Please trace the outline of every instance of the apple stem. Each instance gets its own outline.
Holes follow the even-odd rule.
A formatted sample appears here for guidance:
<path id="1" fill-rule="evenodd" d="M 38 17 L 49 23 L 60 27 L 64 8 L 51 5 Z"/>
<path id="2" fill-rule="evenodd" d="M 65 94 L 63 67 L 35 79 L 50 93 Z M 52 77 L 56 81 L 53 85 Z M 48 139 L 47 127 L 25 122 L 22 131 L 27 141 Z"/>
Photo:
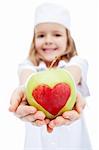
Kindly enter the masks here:
<path id="1" fill-rule="evenodd" d="M 58 57 L 56 55 L 55 59 L 54 59 L 49 67 L 49 69 L 51 69 L 57 60 L 61 58 L 60 57 L 67 54 L 68 52 L 67 51 L 63 53 L 63 54 Z"/>
<path id="2" fill-rule="evenodd" d="M 54 57 L 56 58 L 54 59 L 49 67 L 49 69 L 51 69 L 55 63 L 57 61 L 58 57 Z"/>

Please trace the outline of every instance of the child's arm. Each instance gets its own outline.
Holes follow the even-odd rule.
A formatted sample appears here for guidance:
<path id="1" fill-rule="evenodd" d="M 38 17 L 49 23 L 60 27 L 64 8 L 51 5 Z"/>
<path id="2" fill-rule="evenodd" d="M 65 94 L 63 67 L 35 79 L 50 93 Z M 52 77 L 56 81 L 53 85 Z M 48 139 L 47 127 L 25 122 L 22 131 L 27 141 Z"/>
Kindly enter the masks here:
<path id="1" fill-rule="evenodd" d="M 72 65 L 66 68 L 66 70 L 68 70 L 71 74 L 73 77 L 75 81 L 76 85 L 80 84 L 81 80 L 81 74 L 82 76 L 81 71 L 80 67 L 79 67 L 75 65 Z"/>

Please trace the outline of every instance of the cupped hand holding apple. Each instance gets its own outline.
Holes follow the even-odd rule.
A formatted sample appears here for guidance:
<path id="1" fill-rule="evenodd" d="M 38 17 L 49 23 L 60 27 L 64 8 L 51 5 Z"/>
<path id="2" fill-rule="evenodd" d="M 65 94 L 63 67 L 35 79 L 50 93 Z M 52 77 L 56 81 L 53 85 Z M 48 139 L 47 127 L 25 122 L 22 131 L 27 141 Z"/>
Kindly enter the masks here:
<path id="1" fill-rule="evenodd" d="M 77 92 L 76 102 L 74 107 L 73 110 L 64 112 L 61 116 L 59 116 L 52 120 L 48 119 L 46 119 L 46 117 L 44 113 L 40 111 L 36 111 L 38 110 L 36 108 L 32 106 L 28 106 L 27 103 L 26 96 L 24 92 L 24 87 L 20 86 L 16 89 L 15 89 L 11 97 L 11 102 L 10 102 L 11 104 L 9 108 L 10 111 L 15 113 L 16 116 L 21 119 L 25 121 L 27 121 L 33 124 L 33 125 L 40 126 L 45 124 L 46 126 L 47 124 L 47 130 L 48 132 L 52 132 L 55 127 L 60 126 L 65 124 L 66 125 L 71 124 L 71 123 L 79 118 L 83 109 L 85 105 L 85 101 L 83 97 Z"/>
<path id="2" fill-rule="evenodd" d="M 24 87 L 22 86 L 20 86 L 14 90 L 11 97 L 9 111 L 14 113 L 17 117 L 24 121 L 26 121 L 31 122 L 31 123 L 39 126 L 47 123 L 48 121 L 49 120 L 44 120 L 45 118 L 45 114 L 41 111 L 37 111 L 37 109 L 35 107 L 31 106 L 30 107 L 27 103 L 26 95 L 25 94 Z M 37 123 L 34 123 L 35 122 Z"/>
<path id="3" fill-rule="evenodd" d="M 64 125 L 69 125 L 80 118 L 83 110 L 86 104 L 86 101 L 84 97 L 78 92 L 77 93 L 76 102 L 72 110 L 71 111 L 67 111 L 62 114 L 62 115 L 55 118 L 56 119 L 51 120 L 47 126 L 48 131 L 51 132 L 52 132 L 55 127 L 58 127 Z"/>

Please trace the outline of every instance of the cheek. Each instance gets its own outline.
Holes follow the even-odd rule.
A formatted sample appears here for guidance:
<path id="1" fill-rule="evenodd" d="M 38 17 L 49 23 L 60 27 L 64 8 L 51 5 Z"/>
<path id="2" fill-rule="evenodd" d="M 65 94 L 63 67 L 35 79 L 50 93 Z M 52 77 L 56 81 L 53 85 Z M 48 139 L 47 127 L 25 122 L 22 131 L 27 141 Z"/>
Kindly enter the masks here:
<path id="1" fill-rule="evenodd" d="M 67 44 L 66 40 L 62 40 L 59 42 L 59 46 L 62 50 L 66 50 Z"/>
<path id="2" fill-rule="evenodd" d="M 36 40 L 35 43 L 35 48 L 38 49 L 41 47 L 41 42 L 38 40 Z"/>
<path id="3" fill-rule="evenodd" d="M 67 46 L 67 38 L 66 38 L 62 40 L 63 43 L 62 44 L 64 49 L 66 50 Z"/>
<path id="4" fill-rule="evenodd" d="M 66 41 L 64 44 L 63 42 L 63 49 L 66 50 L 67 46 L 67 45 Z"/>

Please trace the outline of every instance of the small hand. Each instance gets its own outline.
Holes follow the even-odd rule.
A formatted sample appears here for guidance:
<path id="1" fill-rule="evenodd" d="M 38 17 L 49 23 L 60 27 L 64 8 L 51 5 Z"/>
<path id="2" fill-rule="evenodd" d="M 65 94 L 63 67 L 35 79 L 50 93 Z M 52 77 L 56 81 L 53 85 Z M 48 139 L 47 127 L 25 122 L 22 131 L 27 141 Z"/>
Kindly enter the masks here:
<path id="1" fill-rule="evenodd" d="M 27 121 L 33 123 L 31 124 L 35 124 L 39 126 L 45 124 L 46 124 L 47 121 L 43 120 L 45 119 L 45 114 L 43 112 L 39 111 L 37 111 L 37 109 L 35 107 L 31 106 L 28 105 L 25 94 L 24 89 L 21 85 L 19 88 L 18 86 L 18 88 L 14 90 L 13 95 L 12 93 L 10 104 L 9 111 L 14 113 L 17 117 L 24 121 Z"/>
<path id="2" fill-rule="evenodd" d="M 26 122 L 29 122 L 33 124 L 33 125 L 40 126 L 46 124 L 44 118 L 45 120 L 45 114 L 41 111 L 37 111 L 37 109 L 35 107 L 27 105 L 27 101 L 22 101 L 16 110 L 16 112 L 14 113 L 16 117 L 17 117 Z"/>
<path id="3" fill-rule="evenodd" d="M 77 97 L 76 103 L 73 110 L 64 112 L 62 115 L 63 116 L 59 116 L 52 120 L 51 120 L 47 126 L 47 130 L 51 132 L 53 131 L 54 127 L 65 125 L 68 125 L 80 118 L 82 112 L 85 106 L 85 101 L 83 97 L 82 97 L 80 93 L 79 94 L 78 92 Z"/>

